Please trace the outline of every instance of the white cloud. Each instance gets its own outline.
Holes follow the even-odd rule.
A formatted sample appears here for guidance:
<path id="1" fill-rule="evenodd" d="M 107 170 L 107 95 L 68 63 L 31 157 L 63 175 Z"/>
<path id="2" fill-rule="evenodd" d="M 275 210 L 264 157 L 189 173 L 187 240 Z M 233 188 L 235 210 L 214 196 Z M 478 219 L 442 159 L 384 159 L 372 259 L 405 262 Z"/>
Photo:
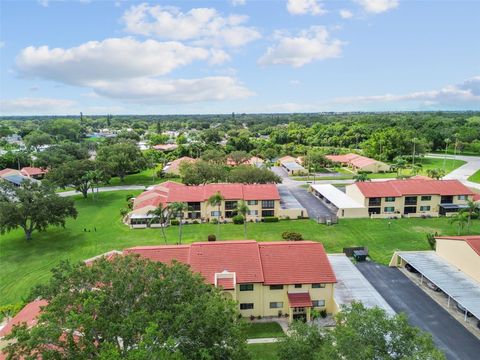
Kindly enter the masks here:
<path id="1" fill-rule="evenodd" d="M 336 39 L 331 39 L 326 28 L 322 26 L 313 26 L 306 30 L 302 30 L 298 36 L 290 36 L 282 34 L 277 34 L 277 44 L 267 49 L 267 52 L 257 61 L 261 65 L 276 65 L 278 64 L 289 65 L 293 67 L 300 67 L 317 60 L 339 57 L 341 54 L 343 42 Z"/>
<path id="2" fill-rule="evenodd" d="M 376 13 L 374 14 L 385 12 L 395 8 L 399 6 L 399 0 L 353 0 L 357 3 L 367 12 L 372 13 Z"/>
<path id="3" fill-rule="evenodd" d="M 46 7 L 50 6 L 49 5 L 49 0 L 38 0 L 38 2 L 41 6 Z"/>
<path id="4" fill-rule="evenodd" d="M 6 115 L 39 114 L 37 115 L 46 114 L 66 114 L 71 112 L 76 103 L 75 101 L 63 99 L 49 98 L 19 98 L 15 99 L 4 99 L 0 100 L 0 113 Z"/>
<path id="5" fill-rule="evenodd" d="M 234 6 L 241 6 L 246 4 L 246 0 L 231 0 L 231 4 Z"/>
<path id="6" fill-rule="evenodd" d="M 97 84 L 95 88 L 95 92 L 101 95 L 113 98 L 130 100 L 134 102 L 145 103 L 160 103 L 164 104 L 173 103 L 187 103 L 192 102 L 215 101 L 246 98 L 254 94 L 238 82 L 234 78 L 226 76 L 214 76 L 205 78 L 191 79 L 161 80 L 150 78 L 139 78 L 126 81 L 116 82 L 105 82 Z"/>
<path id="7" fill-rule="evenodd" d="M 161 5 L 153 6 L 144 3 L 139 5 L 135 5 L 129 8 L 124 14 L 122 19 L 125 24 L 125 31 L 135 34 L 147 36 L 155 36 L 163 39 L 183 41 L 195 41 L 201 44 L 212 44 L 216 46 L 221 46 L 238 47 L 246 44 L 261 37 L 260 33 L 254 28 L 242 25 L 248 21 L 248 17 L 240 15 L 231 15 L 227 17 L 223 17 L 214 8 L 193 8 L 187 12 L 183 12 L 179 9 L 175 7 L 159 6 Z"/>
<path id="8" fill-rule="evenodd" d="M 438 90 L 422 91 L 399 95 L 389 94 L 368 96 L 342 97 L 334 99 L 330 102 L 337 104 L 351 104 L 355 105 L 381 103 L 416 103 L 430 106 L 443 107 L 453 107 L 461 105 L 469 105 L 473 107 L 480 108 L 480 75 L 466 80 L 460 84 L 454 85 L 450 85 Z"/>
<path id="9" fill-rule="evenodd" d="M 314 15 L 324 15 L 327 11 L 323 7 L 323 6 L 319 1 L 315 0 L 288 0 L 287 5 L 287 9 L 290 14 L 297 15 L 311 14 Z"/>
<path id="10" fill-rule="evenodd" d="M 64 49 L 60 48 L 50 49 L 46 46 L 25 48 L 17 57 L 16 64 L 19 74 L 24 77 L 40 78 L 65 84 L 90 88 L 96 94 L 112 98 L 129 100 L 140 103 L 152 101 L 163 103 L 209 101 L 244 98 L 253 94 L 232 76 L 217 76 L 194 79 L 160 79 L 159 76 L 165 75 L 177 68 L 191 63 L 197 60 L 204 60 L 216 65 L 229 60 L 229 55 L 219 49 L 208 50 L 198 47 L 187 46 L 177 42 L 159 42 L 154 40 L 138 41 L 131 38 L 121 38 L 119 39 L 107 39 L 101 42 L 91 41 L 74 48 Z"/>
<path id="11" fill-rule="evenodd" d="M 341 18 L 345 19 L 349 19 L 353 17 L 353 13 L 350 10 L 346 9 L 341 9 L 339 12 L 339 13 L 341 17 Z"/>
<path id="12" fill-rule="evenodd" d="M 30 47 L 23 49 L 16 59 L 16 65 L 21 75 L 26 76 L 43 78 L 73 85 L 89 85 L 99 81 L 120 80 L 135 77 L 164 75 L 179 67 L 187 65 L 197 60 L 210 60 L 218 63 L 220 56 L 202 48 L 187 46 L 177 42 L 160 42 L 153 40 L 148 40 L 141 42 L 131 38 L 113 38 L 100 41 L 90 41 L 79 46 L 65 49 L 61 48 L 49 48 L 48 46 Z"/>

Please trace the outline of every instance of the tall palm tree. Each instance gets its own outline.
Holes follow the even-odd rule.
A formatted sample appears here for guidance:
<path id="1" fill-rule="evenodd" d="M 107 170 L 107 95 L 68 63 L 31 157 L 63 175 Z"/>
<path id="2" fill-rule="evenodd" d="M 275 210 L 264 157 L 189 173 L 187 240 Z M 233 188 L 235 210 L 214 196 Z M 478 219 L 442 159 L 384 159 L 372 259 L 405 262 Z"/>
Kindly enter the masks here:
<path id="1" fill-rule="evenodd" d="M 463 210 L 468 213 L 467 232 L 468 233 L 470 232 L 471 220 L 473 215 L 478 213 L 480 210 L 480 205 L 475 202 L 471 200 L 467 200 L 467 207 Z"/>
<path id="2" fill-rule="evenodd" d="M 105 177 L 103 171 L 96 169 L 97 170 L 92 170 L 87 172 L 85 175 L 90 182 L 93 196 L 94 200 L 95 198 L 95 188 L 97 191 L 97 195 L 98 197 L 99 189 L 99 184 L 103 181 Z"/>
<path id="3" fill-rule="evenodd" d="M 221 209 L 221 205 L 224 198 L 220 192 L 217 192 L 209 197 L 208 202 L 209 205 L 213 207 L 213 206 L 217 206 L 218 210 L 218 214 L 217 219 L 218 217 L 217 228 L 217 238 L 219 241 L 220 237 L 220 223 Z"/>
<path id="4" fill-rule="evenodd" d="M 395 167 L 397 172 L 397 176 L 399 176 L 401 174 L 401 170 L 406 168 L 406 161 L 402 157 L 398 157 L 394 159 L 395 162 L 394 167 Z"/>
<path id="5" fill-rule="evenodd" d="M 249 208 L 247 204 L 244 200 L 241 200 L 237 205 L 237 212 L 244 217 L 244 238 L 247 239 L 247 215 L 250 209 Z"/>
<path id="6" fill-rule="evenodd" d="M 173 202 L 168 205 L 168 211 L 173 218 L 178 218 L 179 220 L 179 244 L 183 243 L 182 242 L 182 232 L 184 213 L 186 210 L 187 212 L 189 208 L 186 202 Z"/>
<path id="7" fill-rule="evenodd" d="M 462 230 L 468 222 L 468 213 L 465 211 L 461 211 L 457 213 L 450 218 L 450 222 L 451 224 L 456 223 L 458 223 L 458 235 L 460 235 Z"/>
<path id="8" fill-rule="evenodd" d="M 364 182 L 371 181 L 367 174 L 363 172 L 359 172 L 361 173 L 357 173 L 353 178 L 355 182 Z"/>
<path id="9" fill-rule="evenodd" d="M 170 219 L 170 214 L 167 209 L 163 208 L 162 208 L 161 204 L 160 206 L 153 210 L 151 210 L 146 214 L 151 215 L 153 217 L 149 220 L 150 224 L 157 220 L 158 222 L 161 226 L 162 235 L 166 245 L 167 243 L 167 239 L 165 231 L 165 228 L 168 223 Z"/>

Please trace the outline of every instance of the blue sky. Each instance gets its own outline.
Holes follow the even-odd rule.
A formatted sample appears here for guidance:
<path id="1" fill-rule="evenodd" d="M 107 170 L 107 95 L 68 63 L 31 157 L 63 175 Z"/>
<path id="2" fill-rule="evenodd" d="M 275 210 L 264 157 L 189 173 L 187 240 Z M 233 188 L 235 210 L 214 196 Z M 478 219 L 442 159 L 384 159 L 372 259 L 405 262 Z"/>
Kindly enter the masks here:
<path id="1" fill-rule="evenodd" d="M 298 0 L 256 1 L 251 0 L 142 2 L 131 1 L 1 1 L 0 6 L 0 92 L 0 115 L 20 114 L 130 114 L 218 113 L 427 110 L 480 110 L 480 1 L 349 0 L 345 1 Z"/>

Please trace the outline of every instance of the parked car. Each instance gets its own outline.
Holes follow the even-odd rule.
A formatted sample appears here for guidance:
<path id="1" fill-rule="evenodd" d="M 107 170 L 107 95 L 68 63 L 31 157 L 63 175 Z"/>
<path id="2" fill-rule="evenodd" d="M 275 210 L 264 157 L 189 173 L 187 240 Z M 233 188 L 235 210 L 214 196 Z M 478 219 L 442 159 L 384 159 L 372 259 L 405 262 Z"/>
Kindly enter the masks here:
<path id="1" fill-rule="evenodd" d="M 480 319 L 477 323 L 477 328 L 480 329 Z"/>
<path id="2" fill-rule="evenodd" d="M 436 292 L 440 292 L 441 290 L 441 289 L 431 282 L 429 281 L 427 281 L 426 284 L 427 287 Z"/>
<path id="3" fill-rule="evenodd" d="M 474 315 L 472 314 L 469 312 L 468 312 L 466 308 L 465 308 L 461 305 L 458 303 L 457 304 L 457 309 L 463 313 L 465 313 L 467 311 L 467 317 L 471 317 Z"/>
<path id="4" fill-rule="evenodd" d="M 410 272 L 414 273 L 418 273 L 418 272 L 414 267 L 407 263 L 405 266 L 406 269 Z"/>

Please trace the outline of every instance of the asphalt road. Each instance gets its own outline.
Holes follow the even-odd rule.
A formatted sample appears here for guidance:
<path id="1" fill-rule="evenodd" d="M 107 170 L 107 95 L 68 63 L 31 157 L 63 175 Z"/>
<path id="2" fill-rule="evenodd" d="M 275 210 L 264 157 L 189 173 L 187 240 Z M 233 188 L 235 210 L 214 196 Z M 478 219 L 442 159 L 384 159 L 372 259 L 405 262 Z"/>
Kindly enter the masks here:
<path id="1" fill-rule="evenodd" d="M 434 340 L 437 345 L 446 355 L 449 360 L 478 360 L 480 357 L 480 341 L 472 334 L 468 331 L 452 316 L 412 282 L 396 268 L 391 268 L 371 262 L 365 262 L 363 263 L 357 263 L 357 267 L 396 312 L 405 312 L 408 316 L 410 323 L 432 334 Z"/>
<path id="2" fill-rule="evenodd" d="M 315 197 L 309 192 L 306 189 L 298 187 L 290 187 L 290 191 L 292 194 L 298 201 L 307 211 L 310 218 L 315 220 L 322 216 L 330 216 L 334 215 L 332 211 L 324 204 L 320 200 Z"/>

